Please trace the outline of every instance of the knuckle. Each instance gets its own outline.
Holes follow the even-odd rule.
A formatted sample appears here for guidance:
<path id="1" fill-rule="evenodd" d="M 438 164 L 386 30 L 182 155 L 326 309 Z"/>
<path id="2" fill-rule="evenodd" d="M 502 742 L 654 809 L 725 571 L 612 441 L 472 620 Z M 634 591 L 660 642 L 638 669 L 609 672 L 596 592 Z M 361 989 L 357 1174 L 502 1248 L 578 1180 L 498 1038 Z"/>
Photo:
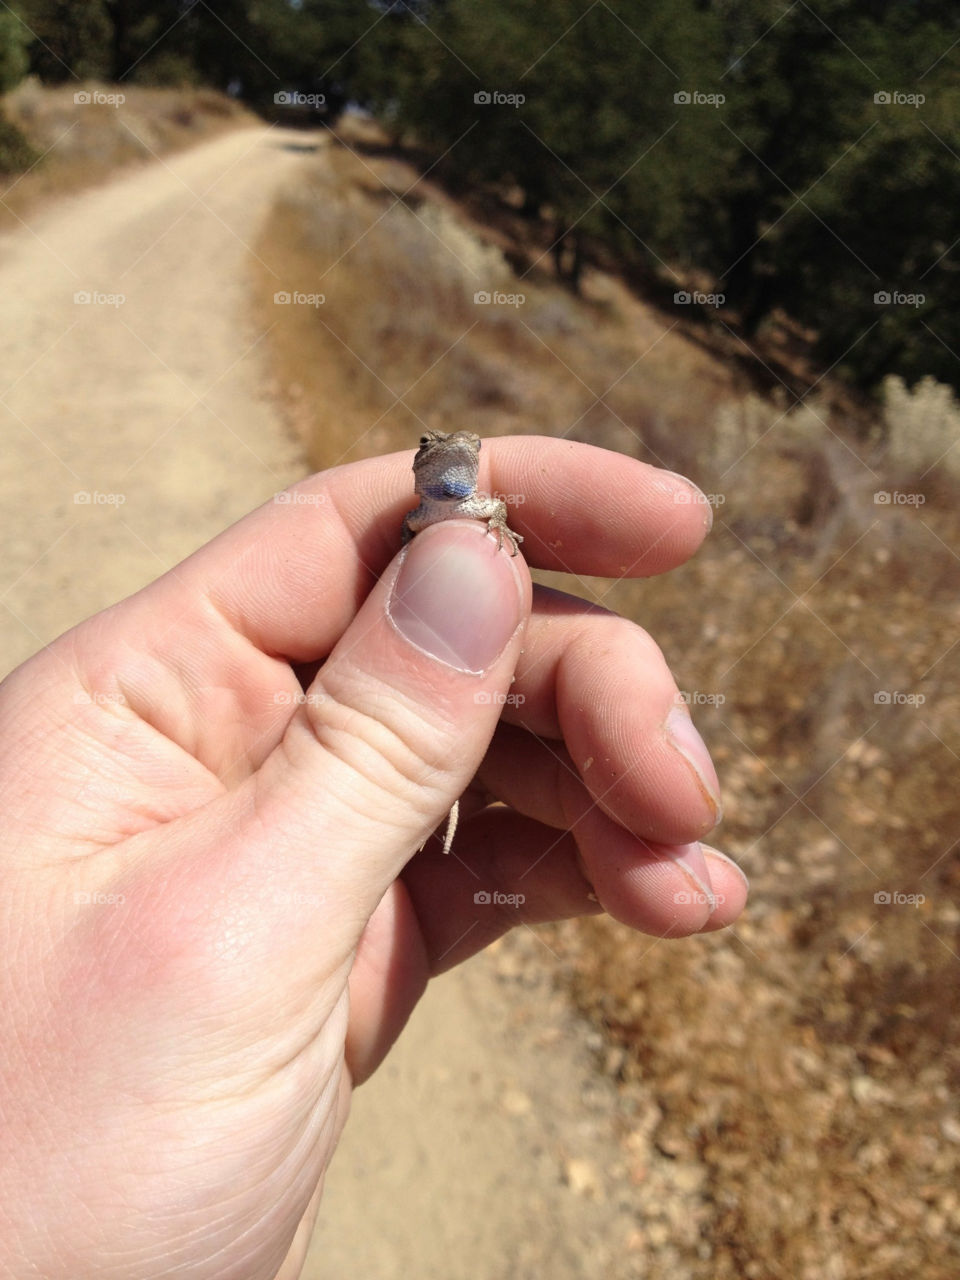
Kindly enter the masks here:
<path id="1" fill-rule="evenodd" d="M 436 805 L 430 803 L 432 795 L 443 790 L 443 754 L 429 749 L 431 736 L 413 711 L 400 709 L 396 698 L 382 693 L 363 700 L 336 695 L 316 681 L 301 708 L 300 718 L 312 745 L 318 745 L 327 756 L 337 761 L 359 779 L 402 800 L 418 811 L 432 812 Z"/>

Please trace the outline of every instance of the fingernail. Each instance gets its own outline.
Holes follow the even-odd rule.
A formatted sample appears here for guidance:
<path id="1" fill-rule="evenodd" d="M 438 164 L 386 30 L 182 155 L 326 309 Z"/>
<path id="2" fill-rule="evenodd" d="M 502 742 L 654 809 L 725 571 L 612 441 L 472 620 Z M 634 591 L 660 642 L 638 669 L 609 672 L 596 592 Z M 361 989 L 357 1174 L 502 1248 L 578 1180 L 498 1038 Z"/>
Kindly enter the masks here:
<path id="1" fill-rule="evenodd" d="M 687 879 L 691 881 L 699 893 L 706 899 L 712 914 L 716 906 L 715 894 L 706 861 L 699 843 L 694 843 L 683 846 L 678 846 L 671 850 L 671 858 L 683 871 Z"/>
<path id="2" fill-rule="evenodd" d="M 691 492 L 688 499 L 685 494 L 683 499 L 702 506 L 705 527 L 708 532 L 712 529 L 714 518 L 712 506 L 704 492 L 686 476 L 669 471 L 664 471 L 664 474 L 682 483 Z"/>
<path id="3" fill-rule="evenodd" d="M 715 822 L 719 822 L 722 815 L 719 780 L 707 748 L 684 706 L 676 706 L 671 711 L 666 722 L 667 738 L 692 768 L 704 794 L 714 809 Z"/>
<path id="4" fill-rule="evenodd" d="M 431 526 L 415 537 L 405 552 L 387 607 L 388 616 L 398 631 L 418 649 L 450 667 L 481 674 L 496 660 L 521 623 L 522 603 L 520 579 L 511 557 L 480 524 L 449 523 Z"/>
<path id="5" fill-rule="evenodd" d="M 741 867 L 730 857 L 721 851 L 711 846 L 701 844 L 701 849 L 708 859 L 713 858 L 717 858 L 736 871 L 743 883 L 746 890 L 749 891 L 750 887 L 749 879 Z"/>

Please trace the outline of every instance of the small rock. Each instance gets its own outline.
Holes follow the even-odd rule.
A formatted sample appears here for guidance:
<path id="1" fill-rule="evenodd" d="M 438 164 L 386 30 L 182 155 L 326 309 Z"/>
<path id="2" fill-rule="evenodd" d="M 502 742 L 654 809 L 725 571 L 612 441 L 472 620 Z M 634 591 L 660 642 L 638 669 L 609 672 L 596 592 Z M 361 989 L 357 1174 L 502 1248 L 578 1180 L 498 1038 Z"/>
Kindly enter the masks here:
<path id="1" fill-rule="evenodd" d="M 574 1194 L 594 1199 L 599 1197 L 602 1187 L 601 1181 L 598 1171 L 592 1161 L 581 1158 L 570 1158 L 564 1163 L 563 1176 L 564 1180 Z"/>
<path id="2" fill-rule="evenodd" d="M 528 1094 L 518 1089 L 508 1089 L 501 1098 L 501 1106 L 506 1115 L 517 1117 L 529 1114 L 532 1108 L 532 1101 Z"/>

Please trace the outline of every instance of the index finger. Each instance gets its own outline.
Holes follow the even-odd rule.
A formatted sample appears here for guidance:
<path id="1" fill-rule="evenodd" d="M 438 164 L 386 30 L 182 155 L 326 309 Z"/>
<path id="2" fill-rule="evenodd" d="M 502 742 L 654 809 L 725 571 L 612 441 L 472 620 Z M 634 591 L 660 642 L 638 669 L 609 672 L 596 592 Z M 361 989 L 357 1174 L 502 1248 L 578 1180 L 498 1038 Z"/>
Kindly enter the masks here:
<path id="1" fill-rule="evenodd" d="M 310 662 L 325 653 L 346 627 L 373 584 L 399 549 L 402 515 L 415 504 L 410 450 L 341 466 L 307 478 L 228 529 L 175 570 L 171 590 L 200 593 L 260 650 L 297 662 Z M 482 443 L 480 486 L 507 499 L 510 525 L 524 536 L 523 555 L 535 567 L 579 574 L 626 577 L 652 576 L 684 562 L 698 547 L 710 525 L 710 509 L 691 482 L 628 457 L 592 446 L 544 436 L 489 438 Z"/>

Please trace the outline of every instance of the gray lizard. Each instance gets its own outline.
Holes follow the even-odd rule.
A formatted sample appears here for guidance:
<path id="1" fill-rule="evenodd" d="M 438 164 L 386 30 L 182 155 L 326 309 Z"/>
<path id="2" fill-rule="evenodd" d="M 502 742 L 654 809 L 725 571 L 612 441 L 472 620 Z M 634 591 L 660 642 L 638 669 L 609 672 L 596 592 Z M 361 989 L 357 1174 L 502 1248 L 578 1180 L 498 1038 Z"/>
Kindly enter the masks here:
<path id="1" fill-rule="evenodd" d="M 403 542 L 407 543 L 413 535 L 430 525 L 443 520 L 461 518 L 485 521 L 489 531 L 496 531 L 500 549 L 505 539 L 510 543 L 512 555 L 516 555 L 522 538 L 507 526 L 507 504 L 501 499 L 477 491 L 477 484 L 481 441 L 478 435 L 464 430 L 449 434 L 429 430 L 421 437 L 413 465 L 416 493 L 420 500 L 419 505 L 405 517 L 403 524 Z"/>

